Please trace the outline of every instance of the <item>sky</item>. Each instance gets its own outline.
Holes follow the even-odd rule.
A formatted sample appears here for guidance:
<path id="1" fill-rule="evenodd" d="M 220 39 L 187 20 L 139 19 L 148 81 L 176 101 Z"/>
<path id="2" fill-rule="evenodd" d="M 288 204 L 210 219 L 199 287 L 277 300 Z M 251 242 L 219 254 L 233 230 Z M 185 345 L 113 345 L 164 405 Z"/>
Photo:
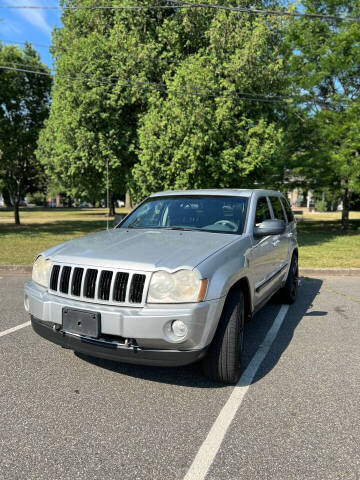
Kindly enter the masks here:
<path id="1" fill-rule="evenodd" d="M 35 49 L 39 52 L 42 61 L 50 67 L 52 66 L 52 59 L 47 46 L 51 45 L 51 34 L 54 26 L 60 26 L 60 11 L 54 10 L 8 9 L 0 9 L 0 40 L 3 44 L 15 42 L 23 42 L 27 41 L 33 44 Z M 28 5 L 35 6 L 58 6 L 58 0 L 0 0 L 0 6 Z"/>

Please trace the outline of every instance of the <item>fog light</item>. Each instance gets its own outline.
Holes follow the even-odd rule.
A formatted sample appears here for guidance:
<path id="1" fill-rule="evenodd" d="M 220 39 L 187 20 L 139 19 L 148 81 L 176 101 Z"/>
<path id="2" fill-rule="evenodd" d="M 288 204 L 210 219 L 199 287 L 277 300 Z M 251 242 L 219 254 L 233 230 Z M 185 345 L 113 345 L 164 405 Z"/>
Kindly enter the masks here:
<path id="1" fill-rule="evenodd" d="M 176 320 L 172 322 L 171 326 L 173 334 L 178 338 L 180 338 L 185 337 L 188 331 L 188 329 L 186 325 L 180 320 Z"/>

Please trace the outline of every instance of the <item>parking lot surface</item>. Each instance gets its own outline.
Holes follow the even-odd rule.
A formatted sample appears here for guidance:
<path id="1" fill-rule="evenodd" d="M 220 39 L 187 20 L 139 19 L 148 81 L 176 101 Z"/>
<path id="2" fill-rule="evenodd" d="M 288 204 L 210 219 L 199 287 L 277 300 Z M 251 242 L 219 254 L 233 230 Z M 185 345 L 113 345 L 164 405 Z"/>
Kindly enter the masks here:
<path id="1" fill-rule="evenodd" d="M 159 368 L 128 365 L 81 356 L 50 343 L 35 335 L 29 326 L 14 331 L 10 329 L 29 321 L 23 309 L 23 286 L 27 276 L 1 275 L 0 280 L 0 412 L 0 480 L 31 479 L 102 479 L 141 479 L 171 480 L 184 479 L 220 412 L 234 391 L 234 387 L 215 384 L 203 378 L 199 365 L 179 368 Z M 243 480 L 324 480 L 360 480 L 359 368 L 360 364 L 360 279 L 355 277 L 302 278 L 297 302 L 290 307 L 273 343 L 238 408 L 206 475 L 206 479 Z M 258 313 L 247 326 L 246 337 L 245 368 L 260 349 L 282 306 L 273 301 Z M 191 480 L 203 478 L 192 475 Z"/>

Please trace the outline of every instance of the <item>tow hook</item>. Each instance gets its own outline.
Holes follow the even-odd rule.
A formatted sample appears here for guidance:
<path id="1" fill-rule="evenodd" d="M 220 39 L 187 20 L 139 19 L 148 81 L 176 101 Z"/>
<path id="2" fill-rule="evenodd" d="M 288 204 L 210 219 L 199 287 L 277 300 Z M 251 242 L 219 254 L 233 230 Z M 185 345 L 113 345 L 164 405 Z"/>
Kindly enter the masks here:
<path id="1" fill-rule="evenodd" d="M 130 338 L 126 338 L 125 341 L 125 345 L 126 347 L 131 349 L 135 352 L 137 351 L 139 347 L 137 345 L 135 340 Z"/>

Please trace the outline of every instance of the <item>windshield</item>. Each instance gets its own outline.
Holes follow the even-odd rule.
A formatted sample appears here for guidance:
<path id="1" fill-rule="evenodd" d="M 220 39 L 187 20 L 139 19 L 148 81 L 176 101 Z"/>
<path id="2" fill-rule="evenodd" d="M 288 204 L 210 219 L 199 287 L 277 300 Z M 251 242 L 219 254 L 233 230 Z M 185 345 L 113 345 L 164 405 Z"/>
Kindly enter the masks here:
<path id="1" fill-rule="evenodd" d="M 212 196 L 165 196 L 163 197 L 153 197 L 148 199 L 129 215 L 119 228 L 135 228 L 195 230 L 212 232 L 231 233 L 243 234 L 246 216 L 248 199 L 246 197 Z"/>

